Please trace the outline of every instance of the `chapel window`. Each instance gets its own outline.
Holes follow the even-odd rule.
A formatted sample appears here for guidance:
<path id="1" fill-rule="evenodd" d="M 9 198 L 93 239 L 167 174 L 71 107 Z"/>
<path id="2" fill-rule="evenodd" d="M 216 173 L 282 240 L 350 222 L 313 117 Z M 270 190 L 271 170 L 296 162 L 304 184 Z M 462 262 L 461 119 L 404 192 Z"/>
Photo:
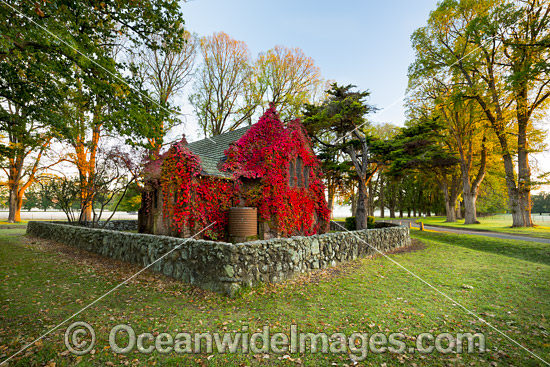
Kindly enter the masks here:
<path id="1" fill-rule="evenodd" d="M 301 157 L 298 157 L 296 161 L 296 168 L 297 182 L 297 186 L 300 187 L 304 187 L 303 176 L 303 171 L 302 173 L 303 167 L 303 161 Z"/>

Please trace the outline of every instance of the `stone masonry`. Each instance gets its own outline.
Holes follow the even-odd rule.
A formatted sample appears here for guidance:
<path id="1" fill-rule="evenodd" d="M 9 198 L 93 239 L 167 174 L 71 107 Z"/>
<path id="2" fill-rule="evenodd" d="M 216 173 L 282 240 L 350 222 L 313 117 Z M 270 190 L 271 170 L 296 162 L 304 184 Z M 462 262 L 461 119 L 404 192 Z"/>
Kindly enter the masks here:
<path id="1" fill-rule="evenodd" d="M 208 290 L 225 293 L 231 297 L 237 294 L 242 287 L 250 287 L 262 282 L 277 283 L 306 272 L 330 267 L 340 263 L 375 254 L 374 247 L 384 253 L 410 244 L 409 227 L 400 226 L 349 232 L 336 232 L 304 237 L 280 238 L 233 244 L 229 243 L 171 237 L 74 226 L 60 223 L 30 221 L 26 232 L 32 236 L 53 240 L 105 256 L 120 260 L 145 266 L 154 263 L 150 269 Z M 156 262 L 160 258 L 167 253 L 170 254 Z"/>

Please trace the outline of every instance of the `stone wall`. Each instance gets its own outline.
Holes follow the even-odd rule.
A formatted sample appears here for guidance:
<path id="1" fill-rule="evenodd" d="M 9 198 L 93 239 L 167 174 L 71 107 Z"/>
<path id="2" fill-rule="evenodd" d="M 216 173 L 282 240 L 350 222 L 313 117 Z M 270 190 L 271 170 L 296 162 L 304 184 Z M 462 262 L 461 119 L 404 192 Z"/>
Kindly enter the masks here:
<path id="1" fill-rule="evenodd" d="M 359 231 L 330 233 L 305 237 L 280 238 L 235 244 L 115 231 L 47 222 L 28 222 L 27 231 L 29 235 L 57 241 L 105 256 L 145 266 L 154 263 L 151 269 L 206 289 L 234 296 L 244 286 L 253 286 L 261 282 L 280 282 L 293 277 L 298 274 L 335 265 L 347 261 L 377 253 L 372 247 L 384 252 L 410 244 L 409 227 L 403 226 Z M 153 262 L 169 252 L 171 253 L 155 263 Z"/>
<path id="2" fill-rule="evenodd" d="M 345 221 L 337 221 L 331 220 L 329 224 L 329 230 L 332 231 L 345 231 Z"/>
<path id="3" fill-rule="evenodd" d="M 118 231 L 137 231 L 138 227 L 138 220 L 110 220 L 103 229 L 106 229 Z M 94 228 L 96 223 L 92 221 L 83 221 L 78 223 L 72 223 L 64 222 L 62 223 L 70 224 L 87 227 Z M 100 228 L 103 222 L 99 222 Z"/>

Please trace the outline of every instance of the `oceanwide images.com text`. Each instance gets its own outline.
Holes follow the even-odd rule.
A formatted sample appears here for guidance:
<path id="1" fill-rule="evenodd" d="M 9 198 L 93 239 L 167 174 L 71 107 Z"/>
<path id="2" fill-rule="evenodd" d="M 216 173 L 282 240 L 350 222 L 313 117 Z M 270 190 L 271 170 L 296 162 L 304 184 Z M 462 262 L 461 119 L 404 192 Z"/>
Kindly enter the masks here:
<path id="1" fill-rule="evenodd" d="M 411 337 L 399 332 L 391 333 L 372 333 L 354 332 L 348 335 L 344 333 L 301 332 L 295 324 L 291 325 L 288 333 L 274 332 L 266 325 L 259 331 L 249 330 L 248 326 L 243 326 L 240 331 L 219 333 L 215 332 L 180 332 L 175 334 L 143 332 L 138 334 L 130 325 L 120 324 L 111 329 L 109 335 L 109 347 L 115 354 L 126 354 L 135 350 L 146 355 L 155 352 L 163 354 L 236 353 L 252 354 L 265 353 L 286 354 L 299 353 L 350 354 L 354 360 L 361 361 L 365 360 L 369 353 L 379 354 L 384 353 L 419 353 L 423 354 L 440 353 L 481 353 L 485 351 L 485 336 L 481 333 L 442 333 L 438 334 L 424 333 Z M 96 337 L 94 329 L 86 322 L 75 322 L 68 327 L 65 334 L 65 345 L 72 354 L 81 355 L 89 353 L 95 345 Z"/>

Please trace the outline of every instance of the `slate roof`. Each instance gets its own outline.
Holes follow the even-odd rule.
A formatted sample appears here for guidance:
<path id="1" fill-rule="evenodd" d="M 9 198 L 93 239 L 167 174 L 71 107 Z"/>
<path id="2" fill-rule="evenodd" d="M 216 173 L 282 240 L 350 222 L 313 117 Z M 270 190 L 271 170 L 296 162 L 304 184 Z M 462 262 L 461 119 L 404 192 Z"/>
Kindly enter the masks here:
<path id="1" fill-rule="evenodd" d="M 224 151 L 234 142 L 244 135 L 249 130 L 250 126 L 246 126 L 241 128 L 208 138 L 189 143 L 186 147 L 200 158 L 203 172 L 203 174 L 216 176 L 227 177 L 232 176 L 228 173 L 219 171 L 217 167 L 218 163 L 225 158 Z"/>

